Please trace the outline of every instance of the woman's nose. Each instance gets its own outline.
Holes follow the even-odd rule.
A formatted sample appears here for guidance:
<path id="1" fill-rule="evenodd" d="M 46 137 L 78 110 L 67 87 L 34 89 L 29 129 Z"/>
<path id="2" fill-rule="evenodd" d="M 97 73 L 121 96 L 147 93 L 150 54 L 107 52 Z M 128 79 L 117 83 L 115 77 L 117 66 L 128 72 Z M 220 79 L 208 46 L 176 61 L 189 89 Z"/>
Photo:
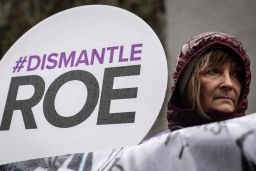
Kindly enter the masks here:
<path id="1" fill-rule="evenodd" d="M 221 85 L 221 87 L 228 89 L 232 89 L 233 87 L 233 83 L 232 78 L 230 74 L 229 70 L 225 69 L 227 70 L 223 70 L 225 71 L 223 72 L 221 82 L 222 80 Z"/>

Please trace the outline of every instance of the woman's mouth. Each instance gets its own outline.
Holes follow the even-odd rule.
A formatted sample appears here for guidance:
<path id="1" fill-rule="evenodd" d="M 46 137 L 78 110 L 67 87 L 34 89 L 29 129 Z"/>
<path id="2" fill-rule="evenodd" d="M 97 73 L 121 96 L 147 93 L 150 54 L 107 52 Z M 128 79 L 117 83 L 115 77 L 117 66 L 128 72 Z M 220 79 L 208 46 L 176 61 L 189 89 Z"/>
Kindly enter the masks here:
<path id="1" fill-rule="evenodd" d="M 232 101 L 234 103 L 235 100 L 233 100 L 235 99 L 227 96 L 218 96 L 220 97 L 216 97 L 213 99 L 221 100 L 225 100 Z"/>

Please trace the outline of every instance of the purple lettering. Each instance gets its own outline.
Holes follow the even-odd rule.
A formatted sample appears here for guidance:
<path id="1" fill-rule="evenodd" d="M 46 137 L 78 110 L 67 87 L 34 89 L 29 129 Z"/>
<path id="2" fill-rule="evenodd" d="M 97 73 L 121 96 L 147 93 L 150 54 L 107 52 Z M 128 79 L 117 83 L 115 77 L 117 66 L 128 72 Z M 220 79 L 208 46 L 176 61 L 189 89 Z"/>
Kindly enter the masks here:
<path id="1" fill-rule="evenodd" d="M 110 52 L 109 63 L 112 63 L 113 62 L 114 52 L 117 48 L 118 50 L 118 46 L 112 46 L 114 47 L 109 47 L 106 49 L 111 51 Z"/>
<path id="2" fill-rule="evenodd" d="M 96 57 L 99 63 L 102 64 L 103 64 L 104 60 L 105 52 L 105 48 L 102 48 L 101 54 L 100 56 L 97 50 L 98 49 L 92 49 L 91 61 L 90 65 L 93 65 L 94 63 L 94 58 Z"/>
<path id="3" fill-rule="evenodd" d="M 56 59 L 53 58 L 55 58 L 59 55 L 56 53 L 51 53 L 48 57 L 48 62 L 52 64 L 52 65 L 47 64 L 46 67 L 48 69 L 54 69 L 57 65 L 58 64 Z"/>
<path id="4" fill-rule="evenodd" d="M 114 62 L 116 63 L 138 61 L 142 59 L 142 53 L 143 43 L 134 43 L 127 47 L 123 45 L 110 46 L 99 48 L 92 48 L 91 50 L 85 49 L 78 51 L 75 50 L 66 52 L 65 51 L 54 53 L 38 55 L 32 55 L 28 56 L 28 63 L 26 59 L 27 55 L 24 59 L 24 62 L 27 62 L 26 70 L 29 71 L 60 68 L 75 67 L 80 66 L 78 65 L 87 66 L 97 64 L 104 64 L 104 62 L 110 64 Z M 19 59 L 21 60 L 24 58 L 22 57 Z M 16 70 L 14 67 L 14 73 Z"/>
<path id="5" fill-rule="evenodd" d="M 71 61 L 70 67 L 73 67 L 74 63 L 74 60 L 76 51 L 72 51 L 69 56 L 67 60 L 66 55 L 66 53 L 65 52 L 61 52 L 60 55 L 60 59 L 58 68 L 62 68 L 62 64 L 64 64 L 64 68 L 65 66 L 66 68 Z"/>
<path id="6" fill-rule="evenodd" d="M 46 56 L 48 55 L 44 54 L 43 57 L 41 66 L 41 70 L 43 70 L 45 65 Z"/>
<path id="7" fill-rule="evenodd" d="M 135 57 L 135 54 L 138 54 L 142 52 L 142 50 L 140 49 L 134 49 L 137 48 L 142 47 L 142 44 L 132 44 L 131 51 L 130 61 L 132 61 L 141 60 L 141 56 L 137 57 L 139 56 Z"/>
<path id="8" fill-rule="evenodd" d="M 85 65 L 89 65 L 88 57 L 87 52 L 86 50 L 82 50 L 76 63 L 75 66 L 78 66 L 80 63 L 84 63 Z"/>
<path id="9" fill-rule="evenodd" d="M 128 61 L 128 58 L 123 58 L 123 50 L 124 46 L 120 46 L 119 55 L 119 62 L 124 62 Z"/>
<path id="10" fill-rule="evenodd" d="M 41 60 L 39 56 L 35 55 L 30 55 L 32 56 L 29 56 L 28 66 L 27 67 L 27 71 L 31 71 L 35 70 L 39 67 Z M 36 66 L 32 66 L 32 60 L 36 62 L 35 65 Z"/>

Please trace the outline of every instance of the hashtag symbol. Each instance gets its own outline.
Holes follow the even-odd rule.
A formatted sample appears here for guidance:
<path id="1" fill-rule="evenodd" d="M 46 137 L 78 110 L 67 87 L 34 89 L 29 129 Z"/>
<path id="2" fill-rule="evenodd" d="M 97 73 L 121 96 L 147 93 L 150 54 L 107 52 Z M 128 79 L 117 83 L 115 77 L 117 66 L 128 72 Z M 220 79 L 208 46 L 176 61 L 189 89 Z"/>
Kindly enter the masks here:
<path id="1" fill-rule="evenodd" d="M 18 58 L 20 59 L 16 61 L 16 64 L 13 68 L 13 73 L 16 72 L 20 72 L 21 69 L 24 68 L 24 63 L 26 63 L 27 62 L 26 57 L 26 55 L 23 59 L 23 57 Z"/>

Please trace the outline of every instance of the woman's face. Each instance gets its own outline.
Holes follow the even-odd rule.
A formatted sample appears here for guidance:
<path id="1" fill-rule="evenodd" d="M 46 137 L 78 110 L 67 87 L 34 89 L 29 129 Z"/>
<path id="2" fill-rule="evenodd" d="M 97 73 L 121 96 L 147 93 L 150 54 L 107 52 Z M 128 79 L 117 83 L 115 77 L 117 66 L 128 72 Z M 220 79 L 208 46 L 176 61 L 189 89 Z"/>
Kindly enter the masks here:
<path id="1" fill-rule="evenodd" d="M 239 77 L 241 77 L 242 69 L 238 64 L 233 63 L 231 64 L 224 64 L 220 66 L 207 66 L 200 74 L 200 80 L 199 78 L 201 88 L 200 89 L 200 97 L 203 109 L 206 113 L 208 109 L 212 109 L 217 110 L 223 112 L 234 112 L 238 103 L 239 98 L 240 96 L 241 88 L 241 84 L 239 80 Z"/>

